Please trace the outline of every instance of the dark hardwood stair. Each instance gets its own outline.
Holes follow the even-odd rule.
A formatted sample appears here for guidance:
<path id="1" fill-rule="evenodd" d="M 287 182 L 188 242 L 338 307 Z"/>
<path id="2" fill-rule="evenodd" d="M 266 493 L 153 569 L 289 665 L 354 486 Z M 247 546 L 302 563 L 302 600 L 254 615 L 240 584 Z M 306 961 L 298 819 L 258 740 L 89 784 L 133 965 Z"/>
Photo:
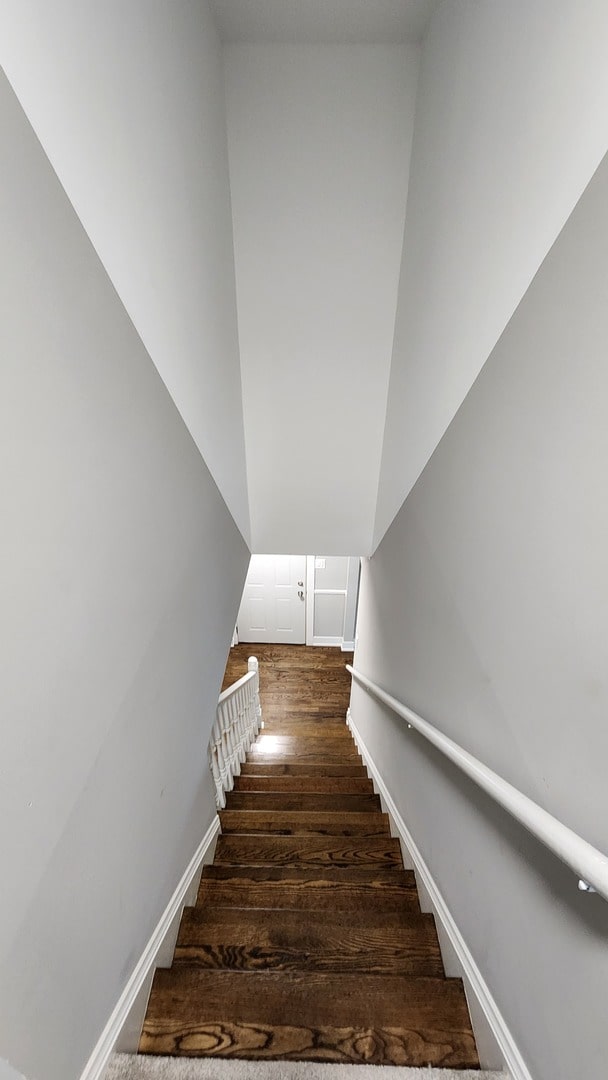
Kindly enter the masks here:
<path id="1" fill-rule="evenodd" d="M 256 762 L 246 761 L 241 768 L 241 777 L 253 775 L 268 776 L 313 776 L 334 777 L 362 777 L 367 778 L 367 772 L 363 764 L 345 764 L 340 760 L 333 762 L 324 761 L 314 764 L 303 764 L 297 759 L 287 762 L 284 758 L 278 761 L 270 761 Z"/>
<path id="2" fill-rule="evenodd" d="M 310 754 L 315 755 L 321 755 L 321 762 L 326 757 L 336 757 L 339 761 L 355 759 L 355 763 L 360 759 L 354 743 L 349 733 L 347 738 L 324 737 L 320 735 L 313 737 L 301 737 L 286 735 L 263 734 L 259 735 L 248 756 L 248 760 L 252 761 L 263 760 L 271 754 L 274 758 L 292 756 L 306 760 Z"/>
<path id="3" fill-rule="evenodd" d="M 388 816 L 377 812 L 337 812 L 271 811 L 248 811 L 224 810 L 219 813 L 223 833 L 275 833 L 285 835 L 294 835 L 311 833 L 325 835 L 358 836 L 389 835 Z"/>
<path id="4" fill-rule="evenodd" d="M 307 869 L 288 867 L 237 867 L 213 866 L 204 868 L 197 900 L 198 905 L 207 902 L 228 906 L 262 908 L 281 908 L 346 911 L 367 909 L 371 903 L 376 911 L 399 911 L 405 909 L 419 911 L 419 903 L 413 874 L 402 870 L 357 868 L 325 868 Z"/>
<path id="5" fill-rule="evenodd" d="M 280 866 L 328 867 L 333 866 L 378 866 L 402 868 L 401 852 L 398 840 L 387 836 L 355 838 L 299 835 L 295 841 L 290 836 L 274 835 L 225 834 L 219 837 L 215 853 L 215 865 Z"/>
<path id="6" fill-rule="evenodd" d="M 442 977 L 444 972 L 432 915 L 404 911 L 384 920 L 380 927 L 375 915 L 365 911 L 350 911 L 347 923 L 331 911 L 315 911 L 313 920 L 303 919 L 299 911 L 215 907 L 207 903 L 203 906 L 186 909 L 175 950 L 174 965 L 186 963 L 209 969 L 325 971 L 330 972 L 362 972 L 378 974 L 421 975 Z"/>
<path id="7" fill-rule="evenodd" d="M 343 766 L 345 762 L 357 766 L 362 766 L 361 759 L 353 753 L 343 754 L 333 749 L 325 749 L 321 746 L 311 746 L 309 742 L 306 749 L 302 747 L 286 751 L 278 746 L 275 758 L 282 765 L 287 766 L 300 765 Z M 247 762 L 256 766 L 263 765 L 268 761 L 270 756 L 267 751 L 259 752 L 254 748 L 248 753 Z M 364 771 L 359 775 L 366 775 Z"/>
<path id="8" fill-rule="evenodd" d="M 305 813 L 316 812 L 353 812 L 366 813 L 371 811 L 380 810 L 380 799 L 375 793 L 349 793 L 333 794 L 298 791 L 290 793 L 283 791 L 248 792 L 236 791 L 229 792 L 226 798 L 226 810 L 274 811 L 296 811 Z"/>
<path id="9" fill-rule="evenodd" d="M 373 794 L 373 786 L 371 780 L 365 777 L 318 776 L 307 774 L 296 776 L 272 776 L 252 774 L 236 777 L 234 787 L 234 792 L 284 792 L 292 795 L 296 793 L 337 794 Z"/>
<path id="10" fill-rule="evenodd" d="M 249 1057 L 326 1061 L 406 1064 L 419 1063 L 457 1067 L 475 1066 L 477 1057 L 464 995 L 459 980 L 432 977 L 289 971 L 252 972 L 205 970 L 187 964 L 157 972 L 140 1047 L 145 1052 L 170 1055 Z"/>
<path id="11" fill-rule="evenodd" d="M 461 980 L 445 978 L 433 916 L 421 913 L 414 874 L 404 869 L 399 842 L 390 836 L 389 823 L 344 721 L 351 685 L 342 665 L 350 658 L 331 649 L 277 646 L 238 646 L 231 650 L 224 685 L 241 677 L 251 650 L 259 656 L 265 727 L 251 749 L 220 814 L 221 830 L 213 864 L 203 868 L 196 904 L 183 912 L 172 968 L 156 971 L 140 1044 L 140 1053 L 182 1056 L 478 1068 L 478 1059 Z"/>

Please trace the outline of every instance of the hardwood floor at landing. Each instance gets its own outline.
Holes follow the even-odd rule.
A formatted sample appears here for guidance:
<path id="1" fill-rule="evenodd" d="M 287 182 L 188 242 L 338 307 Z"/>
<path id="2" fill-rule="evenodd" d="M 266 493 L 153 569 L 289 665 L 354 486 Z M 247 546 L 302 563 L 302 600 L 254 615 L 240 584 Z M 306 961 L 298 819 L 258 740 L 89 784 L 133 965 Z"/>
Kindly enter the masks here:
<path id="1" fill-rule="evenodd" d="M 389 825 L 344 720 L 350 693 L 350 679 L 344 667 L 351 657 L 334 648 L 248 644 L 231 649 L 223 689 L 245 674 L 248 654 L 256 653 L 260 662 L 260 691 L 264 724 L 220 815 L 222 829 L 212 866 L 203 869 L 196 906 L 184 911 L 172 967 L 156 973 L 140 1044 L 140 1053 L 220 1057 L 477 1068 L 478 1060 L 461 980 L 445 978 L 433 917 L 421 912 L 413 873 L 404 869 L 398 842 L 389 836 Z"/>

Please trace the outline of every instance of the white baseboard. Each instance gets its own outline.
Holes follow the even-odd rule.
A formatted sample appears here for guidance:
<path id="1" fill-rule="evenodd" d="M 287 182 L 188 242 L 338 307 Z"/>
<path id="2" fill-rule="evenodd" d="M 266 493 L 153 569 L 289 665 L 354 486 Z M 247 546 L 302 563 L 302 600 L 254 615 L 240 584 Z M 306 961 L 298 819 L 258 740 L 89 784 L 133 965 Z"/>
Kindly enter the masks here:
<path id="1" fill-rule="evenodd" d="M 354 652 L 355 645 L 355 641 L 347 641 L 343 640 L 341 644 L 341 652 Z"/>
<path id="2" fill-rule="evenodd" d="M 135 1017 L 135 1024 L 143 1022 L 151 981 L 161 953 L 169 940 L 174 940 L 182 910 L 187 902 L 188 895 L 204 862 L 209 860 L 220 829 L 220 818 L 216 814 L 188 865 L 143 952 L 110 1017 L 81 1075 L 81 1080 L 100 1080 L 111 1056 L 118 1043 L 124 1030 L 134 1018 L 133 1013 L 141 1014 L 141 1022 Z"/>
<path id="3" fill-rule="evenodd" d="M 347 723 L 363 759 L 373 779 L 375 788 L 390 819 L 392 833 L 399 838 L 404 849 L 404 861 L 414 868 L 420 892 L 426 896 L 435 916 L 443 953 L 445 943 L 456 962 L 459 974 L 463 979 L 482 1068 L 506 1068 L 513 1080 L 533 1080 L 530 1073 L 499 1009 L 414 839 L 400 813 L 354 721 L 349 707 L 347 714 Z"/>

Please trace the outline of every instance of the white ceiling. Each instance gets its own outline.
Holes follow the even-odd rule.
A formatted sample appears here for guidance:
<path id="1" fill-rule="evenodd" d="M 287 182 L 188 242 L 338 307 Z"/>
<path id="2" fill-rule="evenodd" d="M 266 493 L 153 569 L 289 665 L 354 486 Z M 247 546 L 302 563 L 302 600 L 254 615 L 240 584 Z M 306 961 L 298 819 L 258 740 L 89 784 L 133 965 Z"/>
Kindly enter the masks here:
<path id="1" fill-rule="evenodd" d="M 230 42 L 331 43 L 382 43 L 417 42 L 422 39 L 431 16 L 440 0 L 213 0 L 218 28 L 222 40 Z"/>
<path id="2" fill-rule="evenodd" d="M 320 550 L 327 554 L 366 554 L 371 551 L 393 340 L 418 70 L 418 45 L 354 44 L 350 47 L 256 43 L 226 44 L 224 59 L 239 334 L 252 544 L 256 553 Z"/>

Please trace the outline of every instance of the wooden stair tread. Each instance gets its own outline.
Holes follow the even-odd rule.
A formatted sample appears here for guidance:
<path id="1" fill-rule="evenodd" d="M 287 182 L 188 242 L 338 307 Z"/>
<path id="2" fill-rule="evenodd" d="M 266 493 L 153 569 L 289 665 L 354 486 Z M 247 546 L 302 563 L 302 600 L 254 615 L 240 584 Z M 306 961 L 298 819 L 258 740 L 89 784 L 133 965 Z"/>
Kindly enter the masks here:
<path id="1" fill-rule="evenodd" d="M 343 725 L 346 723 L 346 712 L 348 707 L 350 692 L 343 707 L 337 707 L 333 704 L 307 702 L 296 705 L 292 703 L 288 709 L 278 716 L 273 709 L 264 716 L 264 725 L 278 725 L 282 722 L 291 722 L 298 723 L 302 721 L 322 724 L 329 723 L 339 723 Z"/>
<path id="2" fill-rule="evenodd" d="M 266 684 L 261 687 L 260 695 L 262 700 L 288 703 L 290 707 L 315 707 L 321 710 L 328 711 L 330 707 L 337 703 L 346 707 L 350 697 L 350 692 L 347 686 L 333 685 L 326 689 L 319 686 L 319 682 L 311 677 L 300 684 L 295 695 L 293 683 L 285 683 L 270 687 Z"/>
<path id="3" fill-rule="evenodd" d="M 292 761 L 252 762 L 245 762 L 241 767 L 241 776 L 305 776 L 318 777 L 322 776 L 339 777 L 345 777 L 350 776 L 367 778 L 367 771 L 362 764 L 326 763 L 302 763 L 297 758 Z"/>
<path id="4" fill-rule="evenodd" d="M 350 751 L 342 756 L 333 749 L 326 751 L 321 748 L 311 748 L 307 750 L 301 749 L 300 752 L 280 752 L 274 755 L 264 752 L 249 751 L 246 758 L 246 764 L 258 766 L 267 763 L 275 763 L 281 765 L 306 765 L 345 766 L 350 764 L 361 765 L 361 758 Z"/>
<path id="5" fill-rule="evenodd" d="M 201 882 L 197 899 L 198 905 L 208 901 L 215 905 L 273 909 L 291 909 L 311 912 L 328 910 L 347 912 L 365 910 L 374 911 L 379 915 L 384 912 L 419 911 L 419 903 L 416 890 L 397 885 L 368 882 L 310 880 L 306 881 L 251 881 L 230 879 L 226 881 L 207 879 Z"/>
<path id="6" fill-rule="evenodd" d="M 304 812 L 317 811 L 342 811 L 346 813 L 359 812 L 381 812 L 379 796 L 373 793 L 336 794 L 301 792 L 260 792 L 230 791 L 226 797 L 226 810 L 275 811 L 300 811 Z"/>
<path id="7" fill-rule="evenodd" d="M 228 668 L 231 664 L 240 663 L 241 667 L 236 670 L 242 672 L 242 667 L 246 665 L 248 654 L 255 650 L 256 654 L 262 658 L 269 671 L 285 668 L 293 671 L 294 665 L 299 669 L 309 666 L 320 668 L 324 673 L 333 666 L 342 671 L 344 664 L 352 662 L 347 658 L 353 656 L 353 651 L 342 653 L 332 646 L 316 646 L 312 649 L 296 646 L 288 646 L 278 643 L 268 643 L 252 645 L 246 643 L 233 649 L 229 655 Z"/>
<path id="8" fill-rule="evenodd" d="M 372 781 L 364 777 L 333 777 L 321 776 L 317 777 L 308 775 L 298 776 L 261 776 L 255 775 L 242 775 L 235 778 L 233 791 L 246 792 L 281 792 L 294 793 L 301 792 L 323 794 L 373 794 L 373 786 Z"/>
<path id="9" fill-rule="evenodd" d="M 139 1049 L 140 1054 L 268 1061 L 297 1061 L 322 1063 L 387 1065 L 415 1067 L 480 1068 L 472 1033 L 430 1028 L 310 1027 L 238 1023 L 215 1020 L 210 1022 L 199 1020 L 189 1024 L 179 1020 L 157 1022 L 147 1019 L 142 1032 Z"/>
<path id="10" fill-rule="evenodd" d="M 343 720 L 350 701 L 350 684 L 338 679 L 319 688 L 318 679 L 311 678 L 284 680 L 273 689 L 261 688 L 261 698 L 270 703 L 289 701 L 289 715 L 298 715 L 316 713 L 322 713 L 329 717 L 337 717 Z M 269 710 L 269 720 L 274 718 L 273 710 Z"/>
<path id="11" fill-rule="evenodd" d="M 212 923 L 239 921 L 243 919 L 261 920 L 262 925 L 267 918 L 272 925 L 281 925 L 284 919 L 293 920 L 302 928 L 311 924 L 306 912 L 289 909 L 270 909 L 240 908 L 233 906 L 224 906 L 206 903 L 196 907 L 185 908 L 184 912 L 195 913 L 197 919 L 210 919 Z M 382 915 L 381 928 L 389 932 L 410 928 L 415 925 L 422 925 L 421 920 L 430 920 L 434 927 L 434 918 L 431 914 L 404 909 L 403 911 L 386 913 Z M 348 920 L 348 927 L 373 929 L 379 927 L 373 911 L 360 910 L 353 911 Z M 337 923 L 345 929 L 344 916 L 340 913 L 329 911 L 315 911 L 314 925 L 332 927 Z"/>
<path id="12" fill-rule="evenodd" d="M 275 754 L 284 756 L 297 755 L 302 751 L 307 752 L 312 751 L 330 754 L 359 756 L 354 742 L 351 735 L 343 737 L 303 736 L 271 734 L 260 734 L 249 749 L 248 756 L 264 754 L 271 755 Z"/>
<path id="13" fill-rule="evenodd" d="M 299 720 L 291 719 L 287 721 L 275 722 L 265 724 L 262 734 L 286 737 L 308 738 L 339 739 L 347 741 L 352 739 L 351 733 L 343 721 L 311 720 Z"/>
<path id="14" fill-rule="evenodd" d="M 446 1030 L 468 1030 L 469 1024 L 463 988 L 460 979 L 438 979 L 430 977 L 387 976 L 351 974 L 283 972 L 244 973 L 228 971 L 208 972 L 186 964 L 177 968 L 156 970 L 150 999 L 152 1016 L 157 1012 L 161 997 L 171 1012 L 176 998 L 182 998 L 184 1016 L 193 1019 L 200 1015 L 218 1018 L 225 1015 L 227 1006 L 232 1009 L 235 1020 L 252 1022 L 312 1025 L 329 1023 L 338 1026 L 403 1026 L 427 1024 L 436 1020 L 435 1007 L 439 1000 L 443 1006 L 443 1020 Z"/>
<path id="15" fill-rule="evenodd" d="M 333 900 L 337 904 L 359 904 L 368 902 L 381 905 L 387 897 L 391 900 L 390 908 L 400 909 L 402 904 L 418 909 L 417 891 L 413 871 L 394 868 L 372 867 L 349 867 L 233 866 L 215 864 L 203 868 L 197 903 L 202 903 L 205 898 L 224 894 L 231 899 L 221 902 L 241 906 L 298 906 L 302 902 L 308 907 L 316 905 L 308 898 L 321 899 L 320 907 L 330 906 Z M 293 905 L 272 900 L 273 895 L 291 897 L 297 902 Z"/>
<path id="16" fill-rule="evenodd" d="M 320 866 L 387 866 L 402 868 L 402 861 L 399 840 L 386 836 L 358 838 L 299 836 L 295 842 L 290 836 L 228 834 L 219 836 L 215 851 L 215 865 L 236 865 L 240 864 L 270 866 L 302 865 L 307 867 Z"/>
<path id="17" fill-rule="evenodd" d="M 309 884 L 320 883 L 330 885 L 343 883 L 367 885 L 374 884 L 381 887 L 416 889 L 414 871 L 404 869 L 377 867 L 329 867 L 257 866 L 243 865 L 237 866 L 214 864 L 203 867 L 201 881 L 228 881 L 237 883 L 241 881 L 249 883 L 263 882 L 280 884 L 297 883 Z"/>
<path id="18" fill-rule="evenodd" d="M 478 1063 L 462 987 L 459 981 L 425 977 L 309 972 L 253 972 L 209 971 L 190 965 L 181 965 L 173 969 L 156 971 L 139 1052 L 276 1058 L 295 1057 L 305 1060 L 370 1061 L 399 1064 L 439 1064 L 475 1067 Z"/>
<path id="19" fill-rule="evenodd" d="M 218 936 L 212 940 L 220 940 L 223 933 L 232 934 L 240 930 L 254 933 L 257 926 L 263 934 L 271 935 L 304 934 L 328 934 L 348 931 L 351 927 L 356 931 L 370 931 L 398 942 L 401 931 L 413 932 L 422 929 L 436 936 L 435 922 L 432 914 L 406 910 L 402 912 L 385 914 L 379 924 L 372 911 L 354 911 L 346 925 L 343 915 L 330 911 L 317 911 L 313 923 L 305 913 L 288 909 L 276 910 L 217 906 L 210 903 L 204 905 L 184 908 L 184 921 L 179 931 L 178 942 L 187 943 L 193 927 L 199 927 L 202 934 L 207 929 Z"/>
<path id="20" fill-rule="evenodd" d="M 274 833 L 290 835 L 317 833 L 323 835 L 351 836 L 389 835 L 388 815 L 374 811 L 363 813 L 324 812 L 280 811 L 224 810 L 219 813 L 222 831 L 226 833 Z"/>
<path id="21" fill-rule="evenodd" d="M 298 690 L 309 682 L 319 691 L 319 669 L 310 667 L 308 671 L 299 666 L 295 671 L 293 667 L 276 665 L 273 669 L 273 678 L 272 683 L 276 688 L 286 682 L 294 684 Z M 335 671 L 327 670 L 324 663 L 322 677 L 322 687 L 340 685 L 344 687 L 350 692 L 350 676 L 346 671 L 344 665 L 337 667 Z"/>
<path id="22" fill-rule="evenodd" d="M 410 912 L 401 926 L 379 926 L 377 916 L 349 914 L 348 925 L 336 913 L 315 911 L 314 919 L 302 918 L 302 912 L 289 910 L 211 908 L 205 907 L 185 909 L 175 951 L 174 964 L 191 963 L 211 969 L 264 970 L 306 970 L 387 974 L 443 976 L 443 968 L 433 917 Z"/>
<path id="23" fill-rule="evenodd" d="M 184 909 L 172 968 L 156 971 L 140 1045 L 142 1053 L 262 1060 L 290 1060 L 477 1068 L 478 1060 L 461 981 L 445 978 L 433 916 L 421 912 L 413 873 L 404 869 L 399 842 L 390 836 L 388 822 L 344 719 L 350 696 L 350 679 L 343 666 L 352 658 L 329 648 L 255 646 L 262 665 L 261 696 L 265 724 L 248 754 L 220 816 L 222 829 L 212 866 L 203 868 L 196 907 Z M 231 649 L 224 686 L 243 676 L 251 645 Z"/>

